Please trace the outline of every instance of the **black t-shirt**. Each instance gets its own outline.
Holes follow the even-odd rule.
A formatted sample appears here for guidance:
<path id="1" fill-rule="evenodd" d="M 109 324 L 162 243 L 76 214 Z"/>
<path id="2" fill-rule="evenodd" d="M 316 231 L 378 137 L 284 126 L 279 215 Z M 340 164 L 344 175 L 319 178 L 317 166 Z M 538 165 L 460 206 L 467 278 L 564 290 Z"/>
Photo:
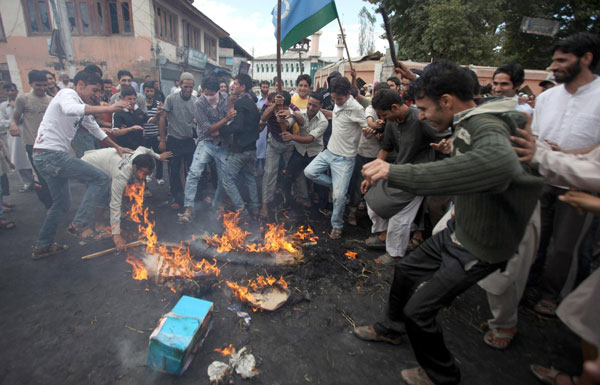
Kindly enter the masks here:
<path id="1" fill-rule="evenodd" d="M 146 114 L 140 109 L 136 109 L 132 112 L 124 111 L 118 111 L 114 113 L 113 120 L 113 129 L 120 129 L 123 127 L 129 127 L 137 125 L 142 127 L 147 122 L 148 118 Z M 136 130 L 120 136 L 116 136 L 115 142 L 123 147 L 129 148 L 134 150 L 143 144 L 143 130 Z"/>

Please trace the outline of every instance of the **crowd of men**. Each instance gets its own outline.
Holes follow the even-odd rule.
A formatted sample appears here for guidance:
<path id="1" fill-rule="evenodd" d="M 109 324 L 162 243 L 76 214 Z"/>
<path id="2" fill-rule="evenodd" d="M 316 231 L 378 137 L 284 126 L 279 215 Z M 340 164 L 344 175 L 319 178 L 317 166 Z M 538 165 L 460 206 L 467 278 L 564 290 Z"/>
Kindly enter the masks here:
<path id="1" fill-rule="evenodd" d="M 34 70 L 29 73 L 30 93 L 19 95 L 14 83 L 3 86 L 9 100 L 0 105 L 0 172 L 3 176 L 0 192 L 8 190 L 8 171 L 17 170 L 25 192 L 34 190 L 47 212 L 31 255 L 35 260 L 65 251 L 69 246 L 54 242 L 58 228 L 70 205 L 69 179 L 79 180 L 87 186 L 82 202 L 65 231 L 88 242 L 110 236 L 119 250 L 126 246 L 120 225 L 123 194 L 127 185 L 136 180 L 164 184 L 163 162 L 167 162 L 171 205 L 182 225 L 193 223 L 198 201 L 219 211 L 237 211 L 244 222 L 270 220 L 279 209 L 319 207 L 311 213 L 331 219 L 330 239 L 341 239 L 345 225 L 358 226 L 359 210 L 365 210 L 373 225 L 365 247 L 384 251 L 374 262 L 395 267 L 386 318 L 371 325 L 354 328 L 358 339 L 401 344 L 407 336 L 420 367 L 402 371 L 402 378 L 409 384 L 459 384 L 460 370 L 446 345 L 436 317 L 439 310 L 477 282 L 487 293 L 492 319 L 482 341 L 496 349 L 507 349 L 517 333 L 518 306 L 527 285 L 537 288 L 539 299 L 533 310 L 545 317 L 557 316 L 582 339 L 583 359 L 597 361 L 600 338 L 600 312 L 596 311 L 600 290 L 600 271 L 592 271 L 592 245 L 598 229 L 600 178 L 600 80 L 596 74 L 600 57 L 600 37 L 581 32 L 558 42 L 552 48 L 551 76 L 540 84 L 544 91 L 535 98 L 519 93 L 526 77 L 519 64 L 505 64 L 496 69 L 489 89 L 480 85 L 476 73 L 444 59 L 431 63 L 422 71 L 410 71 L 402 62 L 391 78 L 374 86 L 370 95 L 358 89 L 354 71 L 350 80 L 335 71 L 328 76 L 326 88 L 313 91 L 311 76 L 299 75 L 293 96 L 279 84 L 260 83 L 257 96 L 250 75 L 238 74 L 231 83 L 208 73 L 198 88 L 193 75 L 184 72 L 167 97 L 149 75 L 139 88 L 129 70 L 118 71 L 118 89 L 94 64 L 77 73 L 72 81 L 62 74 L 58 84 L 52 72 Z M 569 375 L 538 365 L 531 365 L 532 373 L 548 384 L 575 384 Z M 5 231 L 16 226 L 3 215 L 15 208 L 5 201 L 0 210 L 0 228 Z M 591 362 L 578 383 L 590 383 L 597 366 Z M 109 209 L 110 232 L 105 230 L 104 212 Z"/>

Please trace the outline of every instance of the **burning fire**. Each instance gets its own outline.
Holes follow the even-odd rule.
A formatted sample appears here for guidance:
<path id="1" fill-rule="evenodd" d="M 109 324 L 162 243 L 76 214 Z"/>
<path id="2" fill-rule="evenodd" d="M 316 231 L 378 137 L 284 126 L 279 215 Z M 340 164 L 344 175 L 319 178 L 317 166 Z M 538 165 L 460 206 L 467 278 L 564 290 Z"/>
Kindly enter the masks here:
<path id="1" fill-rule="evenodd" d="M 348 249 L 344 255 L 348 257 L 348 259 L 352 260 L 356 259 L 357 255 L 357 253 L 349 250 Z"/>
<path id="2" fill-rule="evenodd" d="M 240 285 L 235 282 L 225 281 L 227 285 L 235 296 L 242 301 L 252 305 L 256 304 L 260 304 L 261 300 L 254 294 L 265 288 L 277 286 L 283 289 L 288 289 L 288 283 L 281 277 L 278 279 L 270 275 L 268 276 L 258 276 L 256 279 L 248 280 L 248 286 L 244 286 Z M 254 306 L 253 311 L 258 311 Z"/>
<path id="3" fill-rule="evenodd" d="M 297 232 L 288 237 L 283 224 L 267 224 L 268 228 L 262 244 L 253 243 L 249 244 L 244 244 L 246 238 L 250 233 L 243 230 L 238 226 L 240 218 L 238 212 L 231 212 L 223 214 L 223 224 L 225 229 L 222 235 L 215 235 L 207 241 L 211 246 L 216 247 L 219 253 L 235 250 L 242 250 L 250 252 L 277 252 L 283 250 L 293 254 L 300 251 L 293 243 L 295 241 L 301 241 L 308 240 L 311 242 L 316 242 L 317 238 L 310 227 L 306 228 L 302 225 Z"/>
<path id="4" fill-rule="evenodd" d="M 234 346 L 231 344 L 229 344 L 229 346 L 223 349 L 214 349 L 214 351 L 219 353 L 224 356 L 228 356 L 232 355 L 235 350 Z"/>
<path id="5" fill-rule="evenodd" d="M 158 245 L 157 236 L 154 230 L 155 223 L 148 218 L 149 214 L 148 208 L 143 209 L 143 203 L 145 183 L 141 182 L 126 186 L 125 194 L 132 202 L 131 208 L 128 214 L 131 219 L 138 224 L 138 229 L 140 233 L 140 237 L 146 239 L 146 253 L 158 255 L 167 266 L 161 270 L 168 272 L 172 276 L 181 276 L 189 278 L 197 277 L 199 275 L 213 275 L 218 276 L 220 273 L 216 260 L 211 263 L 204 259 L 198 262 L 192 259 L 188 247 L 181 244 L 179 246 L 170 248 L 164 245 Z M 134 266 L 133 279 L 147 279 L 147 273 L 142 262 L 129 257 L 126 261 Z M 136 265 L 138 269 L 144 269 L 145 275 L 137 274 Z M 136 276 L 144 276 L 144 278 L 136 278 Z M 160 270 L 157 274 L 161 274 Z"/>
<path id="6" fill-rule="evenodd" d="M 144 266 L 143 262 L 133 257 L 127 257 L 126 262 L 130 264 L 133 268 L 133 271 L 132 278 L 136 280 L 147 280 L 148 278 L 148 274 L 146 269 Z"/>

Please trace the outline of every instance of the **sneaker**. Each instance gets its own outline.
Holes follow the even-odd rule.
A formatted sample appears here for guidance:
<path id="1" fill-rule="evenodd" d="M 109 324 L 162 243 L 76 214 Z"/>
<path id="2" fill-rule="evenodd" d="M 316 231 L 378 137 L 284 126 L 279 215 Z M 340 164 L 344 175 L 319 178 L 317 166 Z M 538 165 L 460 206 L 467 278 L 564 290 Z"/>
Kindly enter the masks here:
<path id="1" fill-rule="evenodd" d="M 164 185 L 165 183 L 164 179 L 157 179 L 157 184 L 160 185 Z"/>
<path id="2" fill-rule="evenodd" d="M 404 381 L 409 385 L 434 385 L 434 384 L 423 369 L 420 367 L 414 367 L 416 368 L 406 369 L 401 371 L 401 376 Z"/>
<path id="3" fill-rule="evenodd" d="M 147 183 L 150 183 L 152 181 L 152 177 L 151 175 L 147 175 L 146 178 L 145 177 Z"/>
<path id="4" fill-rule="evenodd" d="M 376 323 L 372 325 L 355 327 L 353 331 L 355 336 L 360 339 L 367 341 L 384 342 L 396 345 L 402 344 L 403 340 L 403 333 L 398 332 L 394 330 L 389 329 L 379 323 Z"/>

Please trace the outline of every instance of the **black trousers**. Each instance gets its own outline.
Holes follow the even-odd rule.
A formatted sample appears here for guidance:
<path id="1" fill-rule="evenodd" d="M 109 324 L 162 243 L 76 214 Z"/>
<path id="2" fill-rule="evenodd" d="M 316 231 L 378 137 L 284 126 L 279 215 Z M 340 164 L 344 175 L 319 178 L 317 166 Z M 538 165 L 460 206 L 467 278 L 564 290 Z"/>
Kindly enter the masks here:
<path id="1" fill-rule="evenodd" d="M 404 258 L 396 265 L 389 300 L 388 317 L 395 322 L 404 322 L 407 334 L 412 346 L 417 361 L 436 385 L 456 384 L 460 383 L 460 372 L 452 355 L 445 344 L 441 327 L 435 320 L 439 310 L 451 304 L 454 299 L 478 281 L 499 268 L 504 266 L 506 262 L 493 264 L 479 260 L 451 238 L 455 226 L 453 218 L 445 230 L 429 238 L 416 250 Z"/>
<path id="2" fill-rule="evenodd" d="M 167 137 L 167 151 L 173 152 L 173 157 L 169 159 L 168 163 L 169 171 L 170 190 L 175 203 L 176 202 L 183 206 L 184 202 L 184 188 L 185 180 L 193 159 L 193 155 L 197 146 L 192 138 L 184 139 L 178 139 L 171 137 Z M 179 174 L 183 165 L 183 176 Z"/>
<path id="3" fill-rule="evenodd" d="M 585 224 L 586 215 L 579 214 L 575 209 L 557 198 L 568 190 L 545 184 L 540 200 L 541 204 L 541 227 L 540 244 L 537 257 L 542 259 L 536 262 L 538 268 L 543 261 L 543 271 L 540 280 L 540 291 L 541 299 L 558 301 L 561 292 L 566 283 L 574 256 L 578 255 L 579 248 L 583 233 L 587 231 Z"/>
<path id="4" fill-rule="evenodd" d="M 285 174 L 284 174 L 282 183 L 285 196 L 288 203 L 292 202 L 292 198 L 291 189 L 297 177 L 303 174 L 304 170 L 315 157 L 310 157 L 306 154 L 302 155 L 294 149 L 287 165 Z M 319 201 L 327 203 L 328 193 L 328 189 L 315 183 L 313 186 L 315 191 L 319 196 Z M 320 208 L 326 207 L 320 203 Z"/>
<path id="5" fill-rule="evenodd" d="M 356 209 L 363 198 L 363 194 L 361 192 L 361 184 L 364 179 L 361 172 L 364 165 L 376 159 L 377 158 L 369 158 L 358 155 L 355 158 L 355 165 L 353 170 L 353 174 L 351 179 L 348 191 L 350 198 L 349 207 L 352 209 Z"/>
<path id="6" fill-rule="evenodd" d="M 43 204 L 47 210 L 52 206 L 53 201 L 50 192 L 49 188 L 45 180 L 38 171 L 34 164 L 32 157 L 33 153 L 33 145 L 25 145 L 26 151 L 31 164 L 37 176 L 40 188 L 35 188 L 36 194 L 38 198 Z"/>
<path id="7" fill-rule="evenodd" d="M 158 154 L 159 152 L 158 147 L 159 145 L 158 136 L 153 136 L 151 137 L 144 137 L 143 139 L 144 143 L 144 147 L 149 148 L 151 148 L 154 152 Z M 155 175 L 156 179 L 163 179 L 163 164 L 161 161 L 157 161 L 156 164 L 156 168 Z"/>

